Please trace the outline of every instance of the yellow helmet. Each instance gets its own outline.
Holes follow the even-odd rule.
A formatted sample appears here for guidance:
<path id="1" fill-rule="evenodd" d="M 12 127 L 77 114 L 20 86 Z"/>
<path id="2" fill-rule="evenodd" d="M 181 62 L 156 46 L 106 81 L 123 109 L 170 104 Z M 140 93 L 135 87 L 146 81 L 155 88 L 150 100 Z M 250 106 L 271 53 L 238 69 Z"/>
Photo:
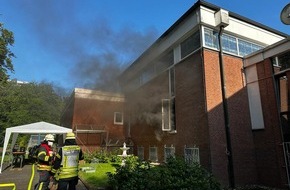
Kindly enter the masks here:
<path id="1" fill-rule="evenodd" d="M 54 142 L 55 140 L 54 141 L 54 136 L 51 134 L 47 134 L 44 139 L 45 141 L 49 141 Z"/>
<path id="2" fill-rule="evenodd" d="M 75 139 L 75 134 L 72 132 L 70 132 L 66 134 L 66 140 L 69 139 Z"/>

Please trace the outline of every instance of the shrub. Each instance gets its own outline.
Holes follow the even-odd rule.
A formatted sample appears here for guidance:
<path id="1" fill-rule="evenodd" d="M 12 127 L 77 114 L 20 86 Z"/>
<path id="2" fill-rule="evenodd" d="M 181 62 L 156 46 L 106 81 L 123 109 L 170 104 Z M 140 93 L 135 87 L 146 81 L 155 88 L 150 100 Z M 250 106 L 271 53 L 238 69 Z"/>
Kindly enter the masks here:
<path id="1" fill-rule="evenodd" d="M 91 162 L 100 163 L 107 163 L 111 160 L 110 159 L 107 152 L 105 151 L 94 151 L 96 152 L 89 153 L 85 153 L 84 155 L 84 159 L 86 163 L 93 163 Z"/>
<path id="2" fill-rule="evenodd" d="M 169 190 L 173 189 L 188 190 L 194 189 L 195 190 L 221 190 L 220 185 L 211 174 L 204 169 L 198 164 L 192 164 L 190 165 L 184 162 L 184 160 L 179 158 L 170 158 L 166 164 L 158 166 L 151 166 L 149 162 L 141 162 L 135 157 L 131 156 L 126 159 L 125 166 L 120 166 L 116 168 L 116 174 L 108 173 L 109 180 L 109 184 L 113 189 L 117 189 L 121 190 L 126 189 L 140 189 L 153 190 L 157 189 L 162 190 Z"/>

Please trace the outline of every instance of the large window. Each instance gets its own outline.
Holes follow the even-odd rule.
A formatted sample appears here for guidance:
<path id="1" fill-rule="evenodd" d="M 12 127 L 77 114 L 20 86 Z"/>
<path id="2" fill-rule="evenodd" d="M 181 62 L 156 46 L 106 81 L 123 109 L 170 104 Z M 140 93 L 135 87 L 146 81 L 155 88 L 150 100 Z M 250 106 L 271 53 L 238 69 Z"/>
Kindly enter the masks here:
<path id="1" fill-rule="evenodd" d="M 200 43 L 200 33 L 201 32 L 197 31 L 189 37 L 180 44 L 181 50 L 181 59 L 182 59 L 199 48 L 201 46 Z"/>
<path id="2" fill-rule="evenodd" d="M 237 38 L 237 37 L 226 34 L 223 33 L 221 39 L 222 37 L 222 47 L 224 52 L 226 52 L 237 55 L 242 56 L 244 56 L 263 48 L 263 46 L 254 43 L 243 39 Z M 203 33 L 204 38 L 203 42 L 205 47 L 214 48 L 214 49 L 218 49 L 218 32 L 208 28 L 204 28 Z"/>

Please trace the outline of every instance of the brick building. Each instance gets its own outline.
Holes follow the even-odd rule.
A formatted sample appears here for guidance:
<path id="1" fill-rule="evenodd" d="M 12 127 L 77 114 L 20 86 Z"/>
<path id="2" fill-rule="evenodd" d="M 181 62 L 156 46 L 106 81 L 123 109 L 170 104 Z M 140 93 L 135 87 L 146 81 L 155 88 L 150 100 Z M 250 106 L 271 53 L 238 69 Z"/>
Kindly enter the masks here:
<path id="1" fill-rule="evenodd" d="M 263 49 L 251 55 L 246 56 L 244 60 L 244 68 L 247 78 L 247 89 L 249 96 L 250 108 L 250 112 L 252 123 L 252 131 L 255 148 L 257 177 L 259 182 L 263 184 L 268 184 L 274 186 L 289 187 L 289 164 L 290 156 L 289 152 L 290 144 L 290 127 L 288 119 L 289 111 L 289 82 L 288 84 L 290 61 L 290 41 L 288 36 L 288 38 Z"/>
<path id="2" fill-rule="evenodd" d="M 120 94 L 100 91 L 85 89 L 75 88 L 63 113 L 61 120 L 61 125 L 71 127 L 76 135 L 78 144 L 81 145 L 84 151 L 92 151 L 101 148 L 109 148 L 120 147 L 124 141 L 123 126 L 123 111 L 124 97 Z"/>
<path id="3" fill-rule="evenodd" d="M 285 34 L 204 1 L 198 1 L 166 31 L 161 36 L 157 41 L 123 72 L 119 79 L 126 98 L 124 117 L 125 136 L 134 143 L 134 154 L 145 160 L 150 160 L 154 162 L 164 162 L 170 156 L 183 156 L 189 162 L 198 162 L 214 174 L 224 186 L 231 185 L 259 184 L 284 188 L 288 185 L 287 172 L 283 150 L 284 138 L 287 134 L 287 130 L 281 130 L 281 119 L 287 126 L 288 103 L 287 98 L 288 92 L 285 88 L 289 85 L 283 80 L 288 73 L 279 71 L 280 67 L 274 67 L 272 63 L 278 64 L 279 60 L 275 54 L 267 58 L 269 49 L 277 54 L 284 47 L 283 53 L 289 49 L 289 36 Z M 276 86 L 284 86 L 284 90 L 278 90 L 284 99 L 281 104 L 284 110 L 279 110 L 277 105 L 278 99 Z M 279 43 L 286 39 L 287 46 Z M 273 74 L 273 67 L 279 74 Z"/>

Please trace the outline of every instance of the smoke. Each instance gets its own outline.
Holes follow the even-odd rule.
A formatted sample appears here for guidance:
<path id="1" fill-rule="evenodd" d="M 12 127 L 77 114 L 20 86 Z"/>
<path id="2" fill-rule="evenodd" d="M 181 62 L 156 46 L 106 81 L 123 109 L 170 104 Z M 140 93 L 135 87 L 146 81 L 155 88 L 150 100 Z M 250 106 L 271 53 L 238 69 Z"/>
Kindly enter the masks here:
<path id="1" fill-rule="evenodd" d="M 35 1 L 29 0 L 27 1 L 12 1 L 11 3 L 18 12 L 17 14 L 24 15 L 27 22 L 25 24 L 26 29 L 35 34 L 33 39 L 44 48 L 39 51 L 44 52 L 54 59 L 50 64 L 55 65 L 56 69 L 63 66 L 66 70 L 66 80 L 71 83 L 76 87 L 80 87 L 113 91 L 118 90 L 118 84 L 115 78 L 146 49 L 150 46 L 157 37 L 157 29 L 153 28 L 149 28 L 142 31 L 136 29 L 135 26 L 129 24 L 117 27 L 117 24 L 111 21 L 103 15 L 96 13 L 92 16 L 84 10 L 81 10 L 78 4 L 87 2 L 69 1 L 55 1 L 39 0 Z M 97 6 L 97 0 L 94 4 Z"/>

